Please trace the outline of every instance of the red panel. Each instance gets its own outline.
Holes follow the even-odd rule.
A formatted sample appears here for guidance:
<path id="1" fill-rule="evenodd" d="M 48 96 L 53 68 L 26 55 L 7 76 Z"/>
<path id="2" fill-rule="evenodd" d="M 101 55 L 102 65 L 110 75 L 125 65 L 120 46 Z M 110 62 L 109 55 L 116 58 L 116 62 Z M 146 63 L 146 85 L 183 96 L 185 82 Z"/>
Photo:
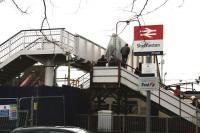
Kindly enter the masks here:
<path id="1" fill-rule="evenodd" d="M 29 75 L 20 85 L 20 87 L 25 87 L 29 85 L 31 83 L 32 79 L 32 75 Z"/>
<path id="2" fill-rule="evenodd" d="M 162 40 L 163 38 L 163 25 L 148 25 L 146 26 L 138 26 L 134 27 L 134 40 Z"/>

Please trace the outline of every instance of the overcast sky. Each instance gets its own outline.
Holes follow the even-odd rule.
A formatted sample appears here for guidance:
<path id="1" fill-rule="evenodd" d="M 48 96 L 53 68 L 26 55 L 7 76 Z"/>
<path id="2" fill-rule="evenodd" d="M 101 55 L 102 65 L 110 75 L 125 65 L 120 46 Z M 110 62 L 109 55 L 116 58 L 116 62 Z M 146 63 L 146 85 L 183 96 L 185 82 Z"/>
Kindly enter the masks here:
<path id="1" fill-rule="evenodd" d="M 164 49 L 164 58 L 165 62 L 164 67 L 164 73 L 167 72 L 166 81 L 180 82 L 178 80 L 191 81 L 198 77 L 200 74 L 199 67 L 200 69 L 199 55 L 198 55 L 200 46 L 198 38 L 199 38 L 200 24 L 199 14 L 200 2 L 199 0 L 149 0 L 143 14 L 147 14 L 140 19 L 142 25 L 151 25 L 164 24 L 164 37 L 163 41 Z M 133 0 L 46 0 L 47 8 L 47 17 L 51 27 L 54 28 L 66 28 L 66 30 L 73 33 L 77 33 L 93 41 L 106 48 L 108 44 L 110 37 L 115 31 L 115 26 L 118 20 L 127 20 L 133 17 L 135 14 L 140 12 L 146 0 L 135 0 L 134 6 L 132 10 L 132 4 Z M 11 0 L 1 0 L 0 7 L 0 14 L 1 18 L 0 25 L 0 42 L 3 42 L 16 33 L 21 30 L 28 29 L 39 29 L 44 15 L 44 9 L 42 0 L 14 0 L 22 10 L 27 10 L 28 14 L 22 14 L 14 5 Z M 120 35 L 120 37 L 131 45 L 133 42 L 133 27 L 138 26 L 138 22 L 132 22 Z M 119 34 L 125 24 L 120 24 L 118 28 Z M 159 8 L 157 8 L 164 3 L 166 3 Z"/>

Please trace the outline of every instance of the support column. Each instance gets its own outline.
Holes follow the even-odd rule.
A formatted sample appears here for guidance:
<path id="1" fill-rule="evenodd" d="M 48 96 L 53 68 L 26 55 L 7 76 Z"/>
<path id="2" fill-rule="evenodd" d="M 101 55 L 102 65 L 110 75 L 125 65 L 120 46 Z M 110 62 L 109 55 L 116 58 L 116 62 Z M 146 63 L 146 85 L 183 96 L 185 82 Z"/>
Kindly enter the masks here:
<path id="1" fill-rule="evenodd" d="M 147 90 L 146 103 L 147 110 L 146 115 L 147 115 L 146 122 L 146 133 L 150 133 L 151 131 L 151 91 L 149 90 Z M 152 56 L 148 55 L 147 57 L 146 55 L 146 63 L 152 63 Z"/>
<path id="2" fill-rule="evenodd" d="M 52 62 L 48 61 L 47 62 L 45 66 L 45 86 L 53 86 L 54 80 L 54 67 Z"/>

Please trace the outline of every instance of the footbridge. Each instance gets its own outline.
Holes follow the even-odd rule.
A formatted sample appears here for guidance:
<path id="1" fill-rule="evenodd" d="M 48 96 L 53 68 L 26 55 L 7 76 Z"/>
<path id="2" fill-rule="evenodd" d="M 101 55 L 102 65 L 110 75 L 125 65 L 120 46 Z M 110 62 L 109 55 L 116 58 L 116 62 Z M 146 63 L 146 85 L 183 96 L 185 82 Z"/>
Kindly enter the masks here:
<path id="1" fill-rule="evenodd" d="M 43 29 L 23 30 L 17 33 L 0 45 L 0 83 L 1 85 L 5 84 L 9 81 L 17 76 L 21 73 L 27 68 L 37 63 L 43 64 L 45 67 L 45 85 L 52 86 L 54 74 L 54 67 L 60 65 L 64 64 L 70 61 L 75 65 L 79 64 L 79 66 L 87 68 L 87 63 L 97 60 L 103 54 L 105 54 L 105 48 L 104 48 L 88 39 L 87 39 L 82 36 L 77 34 L 73 34 L 67 31 L 63 28 L 56 28 L 54 29 Z"/>

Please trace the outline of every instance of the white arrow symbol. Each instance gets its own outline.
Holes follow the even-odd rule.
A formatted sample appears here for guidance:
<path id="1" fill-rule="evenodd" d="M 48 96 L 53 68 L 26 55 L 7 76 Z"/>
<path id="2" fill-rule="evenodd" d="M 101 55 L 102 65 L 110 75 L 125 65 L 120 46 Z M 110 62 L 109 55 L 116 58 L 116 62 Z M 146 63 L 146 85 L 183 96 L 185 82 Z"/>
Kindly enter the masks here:
<path id="1" fill-rule="evenodd" d="M 140 36 L 145 36 L 149 38 L 152 38 L 153 35 L 156 35 L 156 30 L 154 28 L 154 30 L 147 28 L 145 28 L 140 31 Z"/>

